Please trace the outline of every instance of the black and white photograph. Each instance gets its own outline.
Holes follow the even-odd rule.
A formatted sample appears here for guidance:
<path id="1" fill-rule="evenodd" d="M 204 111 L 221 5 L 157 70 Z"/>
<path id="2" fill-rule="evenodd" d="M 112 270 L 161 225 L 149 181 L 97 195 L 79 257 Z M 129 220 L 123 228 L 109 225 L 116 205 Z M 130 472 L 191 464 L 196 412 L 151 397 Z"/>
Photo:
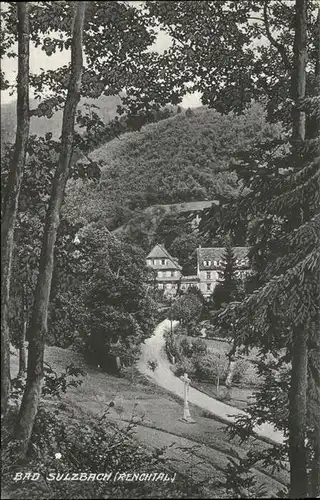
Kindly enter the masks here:
<path id="1" fill-rule="evenodd" d="M 1 500 L 140 499 L 193 499 L 320 498 L 320 0 L 139 0 L 1 2 L 1 431 Z"/>

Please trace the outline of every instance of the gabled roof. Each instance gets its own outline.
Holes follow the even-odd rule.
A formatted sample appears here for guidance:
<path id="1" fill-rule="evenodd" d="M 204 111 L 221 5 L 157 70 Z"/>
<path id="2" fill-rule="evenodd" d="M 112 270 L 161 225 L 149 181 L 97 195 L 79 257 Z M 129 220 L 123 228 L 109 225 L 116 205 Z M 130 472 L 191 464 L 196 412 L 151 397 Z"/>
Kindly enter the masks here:
<path id="1" fill-rule="evenodd" d="M 219 261 L 223 260 L 225 252 L 225 247 L 219 247 L 203 248 L 201 247 L 197 249 L 197 258 L 200 270 L 206 270 L 217 267 L 214 265 L 214 261 Z M 245 259 L 248 255 L 249 251 L 249 247 L 233 247 L 235 258 L 240 260 Z M 204 261 L 211 261 L 211 265 L 205 267 L 203 264 Z"/>
<path id="2" fill-rule="evenodd" d="M 153 268 L 160 269 L 176 269 L 180 270 L 182 269 L 178 262 L 178 260 L 169 254 L 169 253 L 165 248 L 164 246 L 160 244 L 156 244 L 146 257 L 146 259 L 167 259 L 169 262 L 165 265 L 167 266 L 157 265 L 152 265 Z"/>
<path id="3" fill-rule="evenodd" d="M 204 200 L 202 201 L 184 202 L 180 203 L 170 204 L 164 204 L 154 205 L 147 207 L 144 211 L 148 213 L 152 213 L 155 209 L 160 208 L 164 209 L 168 214 L 172 210 L 176 210 L 183 213 L 186 212 L 201 211 L 207 208 L 209 208 L 213 205 L 219 205 L 219 200 Z"/>
<path id="4" fill-rule="evenodd" d="M 162 245 L 158 244 L 156 244 L 149 253 L 146 258 L 148 259 L 149 258 L 168 258 L 173 259 L 173 258 Z"/>

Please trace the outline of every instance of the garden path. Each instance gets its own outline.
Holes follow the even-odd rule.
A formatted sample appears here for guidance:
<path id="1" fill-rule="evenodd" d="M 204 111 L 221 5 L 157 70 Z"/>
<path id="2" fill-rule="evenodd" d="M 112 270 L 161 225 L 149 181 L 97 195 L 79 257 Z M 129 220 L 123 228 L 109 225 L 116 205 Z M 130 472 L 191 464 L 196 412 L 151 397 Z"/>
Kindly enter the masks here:
<path id="1" fill-rule="evenodd" d="M 156 384 L 179 396 L 183 399 L 183 383 L 179 378 L 175 376 L 170 368 L 170 364 L 165 351 L 165 341 L 164 334 L 170 327 L 170 320 L 166 319 L 157 326 L 152 336 L 145 341 L 142 347 L 142 353 L 137 365 L 140 372 L 145 375 L 154 380 Z M 189 402 L 211 413 L 218 419 L 226 423 L 231 423 L 235 421 L 235 417 L 239 415 L 248 415 L 244 411 L 217 400 L 192 387 L 192 381 L 189 391 Z M 274 443 L 281 444 L 284 438 L 282 433 L 276 430 L 272 424 L 266 423 L 254 428 L 256 436 Z M 149 365 L 149 361 L 157 361 L 157 366 L 153 372 Z M 172 323 L 173 328 L 179 323 L 174 321 Z"/>

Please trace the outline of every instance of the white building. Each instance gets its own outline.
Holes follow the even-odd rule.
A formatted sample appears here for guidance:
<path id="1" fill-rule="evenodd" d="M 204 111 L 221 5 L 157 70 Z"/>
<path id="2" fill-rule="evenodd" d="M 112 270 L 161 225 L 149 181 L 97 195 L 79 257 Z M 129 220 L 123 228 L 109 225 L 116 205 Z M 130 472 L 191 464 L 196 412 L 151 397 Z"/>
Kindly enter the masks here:
<path id="1" fill-rule="evenodd" d="M 195 286 L 200 289 L 204 297 L 209 297 L 214 290 L 218 282 L 222 281 L 223 272 L 225 261 L 224 262 L 225 247 L 213 247 L 205 248 L 199 247 L 197 250 L 197 274 L 190 276 L 183 276 L 181 272 L 181 267 L 176 259 L 170 255 L 163 245 L 157 244 L 151 251 L 146 258 L 147 265 L 153 269 L 155 280 L 159 289 L 164 290 L 166 295 L 175 295 L 178 290 L 185 291 L 189 288 Z M 236 259 L 236 273 L 240 277 L 245 275 L 250 270 L 250 265 L 248 256 L 249 248 L 245 247 L 233 247 L 234 254 Z"/>

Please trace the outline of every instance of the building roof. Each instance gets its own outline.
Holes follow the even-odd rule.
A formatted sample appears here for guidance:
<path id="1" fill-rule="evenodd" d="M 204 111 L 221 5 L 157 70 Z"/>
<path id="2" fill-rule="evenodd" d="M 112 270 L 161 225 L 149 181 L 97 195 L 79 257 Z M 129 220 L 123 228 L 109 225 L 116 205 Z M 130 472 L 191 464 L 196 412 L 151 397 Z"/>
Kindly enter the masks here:
<path id="1" fill-rule="evenodd" d="M 169 262 L 164 266 L 160 264 L 152 264 L 152 268 L 157 269 L 168 269 L 168 270 L 172 269 L 176 269 L 180 270 L 182 269 L 178 262 L 178 260 L 169 254 L 169 253 L 165 248 L 164 246 L 160 244 L 156 244 L 146 257 L 146 259 L 165 259 Z"/>
<path id="2" fill-rule="evenodd" d="M 217 247 L 205 248 L 199 247 L 197 250 L 197 258 L 200 271 L 201 270 L 209 270 L 218 267 L 214 265 L 214 261 L 219 261 L 223 260 L 225 252 L 225 247 Z M 244 259 L 248 256 L 249 248 L 247 247 L 233 247 L 234 254 L 236 259 Z M 211 261 L 210 265 L 206 266 L 202 263 L 205 261 Z"/>
<path id="3" fill-rule="evenodd" d="M 155 205 L 147 207 L 144 211 L 152 213 L 156 208 L 161 208 L 168 212 L 172 210 L 176 210 L 179 212 L 186 212 L 201 211 L 207 208 L 209 208 L 213 205 L 219 205 L 219 200 L 205 200 L 201 201 L 183 202 L 182 203 Z"/>

